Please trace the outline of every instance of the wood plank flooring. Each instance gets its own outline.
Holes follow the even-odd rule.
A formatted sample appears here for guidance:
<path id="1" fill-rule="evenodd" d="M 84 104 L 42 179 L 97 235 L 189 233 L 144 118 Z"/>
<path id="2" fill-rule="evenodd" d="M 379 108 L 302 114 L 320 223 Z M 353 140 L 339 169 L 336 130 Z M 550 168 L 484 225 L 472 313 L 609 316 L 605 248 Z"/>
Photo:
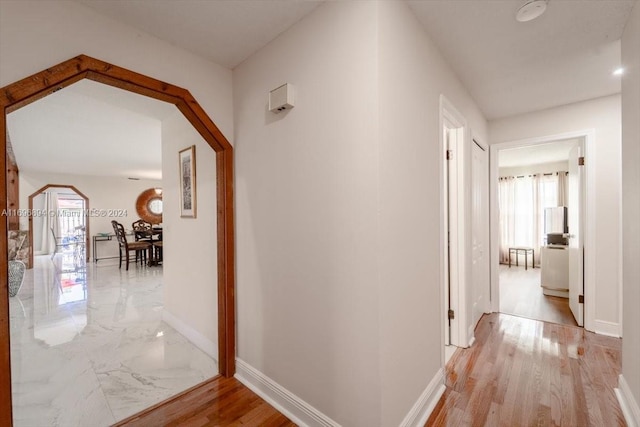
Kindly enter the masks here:
<path id="1" fill-rule="evenodd" d="M 476 342 L 470 349 L 458 349 L 446 367 L 446 383 L 447 389 L 428 420 L 426 426 L 587 426 L 605 427 L 626 425 L 614 392 L 621 369 L 621 339 L 596 335 L 581 328 L 532 320 L 504 314 L 495 313 L 483 316 L 476 329 Z"/>
<path id="2" fill-rule="evenodd" d="M 533 319 L 568 325 L 577 325 L 569 307 L 568 299 L 564 298 L 544 295 L 540 284 L 540 268 L 530 268 L 526 270 L 522 267 L 500 265 L 499 275 L 500 295 L 500 312 L 521 316 Z"/>
<path id="3" fill-rule="evenodd" d="M 141 413 L 120 422 L 116 426 L 139 427 L 180 426 L 196 427 L 207 426 L 236 426 L 296 427 L 291 421 L 234 378 L 216 377 L 168 401 L 162 403 Z"/>

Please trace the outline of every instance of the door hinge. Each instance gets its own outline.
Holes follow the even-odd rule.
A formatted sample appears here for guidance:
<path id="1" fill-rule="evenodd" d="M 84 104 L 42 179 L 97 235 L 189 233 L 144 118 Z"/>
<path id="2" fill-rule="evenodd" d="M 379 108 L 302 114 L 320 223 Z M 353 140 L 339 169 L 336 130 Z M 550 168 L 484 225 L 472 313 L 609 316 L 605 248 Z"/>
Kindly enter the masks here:
<path id="1" fill-rule="evenodd" d="M 584 295 L 579 295 L 578 300 L 579 303 L 584 303 Z"/>
<path id="2" fill-rule="evenodd" d="M 446 160 L 449 160 L 453 159 L 453 151 L 451 150 L 446 150 Z"/>
<path id="3" fill-rule="evenodd" d="M 455 319 L 455 315 L 454 310 L 450 309 L 448 311 L 448 319 L 451 320 Z"/>
<path id="4" fill-rule="evenodd" d="M 580 156 L 578 159 L 578 165 L 580 166 L 584 166 L 585 162 L 585 158 L 584 156 Z"/>

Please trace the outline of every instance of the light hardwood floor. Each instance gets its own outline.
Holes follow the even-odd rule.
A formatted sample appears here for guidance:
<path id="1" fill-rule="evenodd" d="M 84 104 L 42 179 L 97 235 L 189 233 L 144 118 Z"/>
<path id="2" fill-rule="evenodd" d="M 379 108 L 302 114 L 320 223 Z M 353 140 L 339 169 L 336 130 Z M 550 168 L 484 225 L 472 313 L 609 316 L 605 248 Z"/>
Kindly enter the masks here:
<path id="1" fill-rule="evenodd" d="M 425 426 L 455 426 L 626 426 L 614 393 L 621 367 L 620 362 L 621 340 L 597 335 L 578 327 L 555 324 L 503 314 L 495 313 L 483 316 L 476 329 L 476 343 L 470 349 L 458 349 L 448 364 L 446 371 L 447 389 Z M 218 377 L 144 413 L 124 421 L 118 426 L 295 426 L 292 422 L 249 390 L 235 379 Z"/>
<path id="2" fill-rule="evenodd" d="M 476 329 L 476 342 L 470 349 L 458 349 L 448 364 L 446 370 L 446 390 L 425 426 L 588 426 L 605 427 L 626 425 L 614 393 L 621 367 L 621 340 L 594 334 L 578 327 L 548 323 L 504 314 L 495 313 L 483 316 Z"/>
<path id="3" fill-rule="evenodd" d="M 574 318 L 570 311 L 568 299 L 544 295 L 540 283 L 540 268 L 530 268 L 526 270 L 522 267 L 500 265 L 499 275 L 500 291 L 500 312 L 548 322 L 577 326 Z"/>

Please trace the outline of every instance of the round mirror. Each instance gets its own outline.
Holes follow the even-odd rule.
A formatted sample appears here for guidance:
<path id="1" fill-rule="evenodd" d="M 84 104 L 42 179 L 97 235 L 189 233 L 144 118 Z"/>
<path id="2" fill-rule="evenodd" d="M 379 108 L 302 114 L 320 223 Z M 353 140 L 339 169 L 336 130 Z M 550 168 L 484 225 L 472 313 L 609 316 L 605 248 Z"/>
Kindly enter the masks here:
<path id="1" fill-rule="evenodd" d="M 140 218 L 149 223 L 154 224 L 158 224 L 162 222 L 162 214 L 163 210 L 162 193 L 161 189 L 150 188 L 142 192 L 138 197 L 136 203 L 136 210 Z"/>
<path id="2" fill-rule="evenodd" d="M 148 204 L 148 210 L 152 213 L 156 215 L 161 215 L 162 213 L 162 209 L 163 203 L 162 199 L 151 199 Z"/>

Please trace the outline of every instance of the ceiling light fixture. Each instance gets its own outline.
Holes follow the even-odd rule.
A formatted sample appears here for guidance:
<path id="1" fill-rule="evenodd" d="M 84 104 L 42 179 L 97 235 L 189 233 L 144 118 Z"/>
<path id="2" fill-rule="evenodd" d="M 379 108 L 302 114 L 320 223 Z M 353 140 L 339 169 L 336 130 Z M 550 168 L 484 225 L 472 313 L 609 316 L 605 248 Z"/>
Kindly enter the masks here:
<path id="1" fill-rule="evenodd" d="M 621 67 L 619 68 L 618 68 L 613 71 L 613 75 L 618 76 L 622 75 L 624 73 L 624 69 L 625 68 Z"/>
<path id="2" fill-rule="evenodd" d="M 532 0 L 527 2 L 519 8 L 516 15 L 516 20 L 520 22 L 527 22 L 532 20 L 540 16 L 545 12 L 547 5 L 547 0 Z"/>

